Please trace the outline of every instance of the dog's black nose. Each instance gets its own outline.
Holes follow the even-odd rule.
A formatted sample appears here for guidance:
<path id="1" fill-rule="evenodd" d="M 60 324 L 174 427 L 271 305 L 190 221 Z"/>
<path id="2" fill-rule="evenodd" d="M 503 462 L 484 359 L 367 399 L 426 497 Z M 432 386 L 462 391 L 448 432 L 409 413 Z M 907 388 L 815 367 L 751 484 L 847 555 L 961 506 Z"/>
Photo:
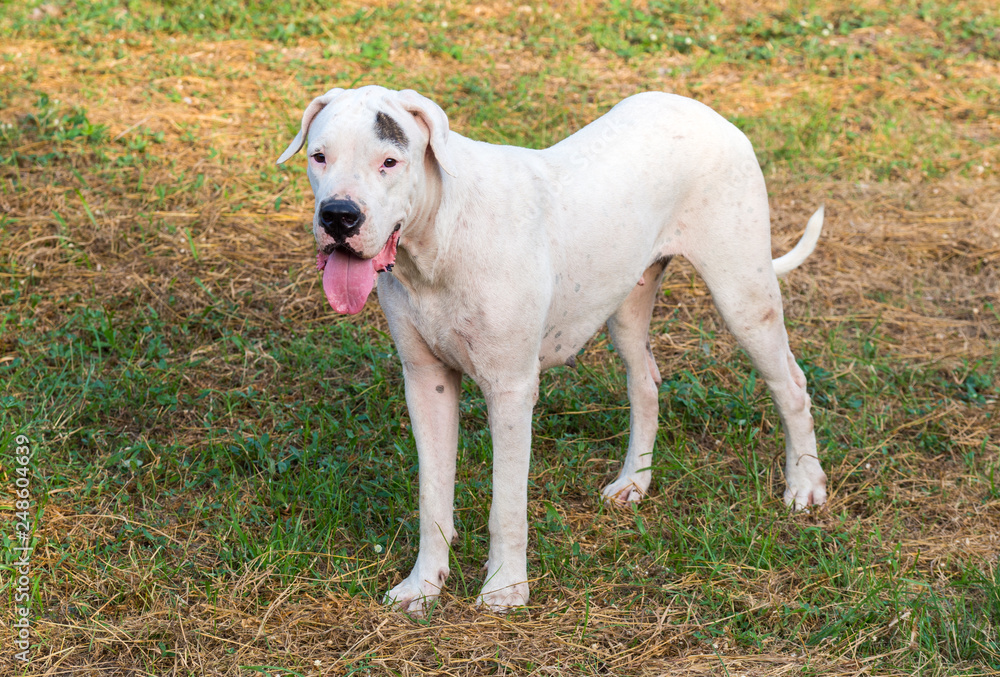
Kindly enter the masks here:
<path id="1" fill-rule="evenodd" d="M 365 218 L 360 208 L 352 199 L 327 199 L 320 204 L 319 215 L 320 224 L 326 233 L 336 240 L 341 241 L 355 234 L 360 228 Z"/>

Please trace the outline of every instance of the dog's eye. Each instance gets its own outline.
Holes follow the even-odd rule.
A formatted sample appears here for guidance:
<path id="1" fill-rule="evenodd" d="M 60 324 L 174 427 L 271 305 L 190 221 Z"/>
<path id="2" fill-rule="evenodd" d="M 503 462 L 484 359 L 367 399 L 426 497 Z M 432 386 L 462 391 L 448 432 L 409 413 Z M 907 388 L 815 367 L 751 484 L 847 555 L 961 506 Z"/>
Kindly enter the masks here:
<path id="1" fill-rule="evenodd" d="M 325 155 L 322 153 L 316 153 L 311 156 L 318 164 L 325 164 Z"/>
<path id="2" fill-rule="evenodd" d="M 383 166 L 387 168 L 391 168 L 397 164 L 397 160 L 393 158 L 386 158 L 383 163 Z"/>

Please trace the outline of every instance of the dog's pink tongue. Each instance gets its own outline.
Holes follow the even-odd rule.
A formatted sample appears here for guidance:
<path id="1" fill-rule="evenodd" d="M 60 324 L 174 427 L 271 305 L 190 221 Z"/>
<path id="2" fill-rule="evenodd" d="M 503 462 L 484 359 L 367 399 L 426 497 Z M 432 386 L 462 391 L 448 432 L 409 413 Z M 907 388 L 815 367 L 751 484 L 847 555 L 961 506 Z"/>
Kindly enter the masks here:
<path id="1" fill-rule="evenodd" d="M 336 250 L 328 256 L 321 252 L 317 252 L 317 269 L 323 270 L 323 287 L 329 302 L 335 311 L 342 314 L 357 314 L 362 310 L 369 295 L 374 286 L 377 273 L 392 269 L 396 256 L 399 230 L 395 230 L 380 252 L 374 258 L 366 260 L 342 250 Z"/>
<path id="2" fill-rule="evenodd" d="M 357 314 L 362 310 L 369 295 L 374 286 L 375 272 L 373 260 L 362 259 L 342 250 L 336 250 L 327 258 L 323 274 L 323 283 L 324 291 L 330 304 L 335 311 L 342 314 Z"/>

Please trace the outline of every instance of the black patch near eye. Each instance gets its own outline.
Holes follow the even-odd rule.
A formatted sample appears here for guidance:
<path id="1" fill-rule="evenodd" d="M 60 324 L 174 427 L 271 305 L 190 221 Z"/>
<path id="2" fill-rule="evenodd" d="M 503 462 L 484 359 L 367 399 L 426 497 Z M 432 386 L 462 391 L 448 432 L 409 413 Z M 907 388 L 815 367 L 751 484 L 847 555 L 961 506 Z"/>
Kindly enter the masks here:
<path id="1" fill-rule="evenodd" d="M 380 111 L 376 112 L 375 127 L 375 132 L 378 139 L 391 143 L 402 150 L 406 150 L 409 140 L 405 133 L 396 121 L 390 116 Z"/>

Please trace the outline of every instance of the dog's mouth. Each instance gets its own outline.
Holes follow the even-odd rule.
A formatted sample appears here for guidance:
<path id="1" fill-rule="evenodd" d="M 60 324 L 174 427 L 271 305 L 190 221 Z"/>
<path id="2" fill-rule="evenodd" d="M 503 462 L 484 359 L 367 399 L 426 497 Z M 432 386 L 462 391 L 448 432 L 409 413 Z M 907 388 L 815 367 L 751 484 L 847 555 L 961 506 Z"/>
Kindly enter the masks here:
<path id="1" fill-rule="evenodd" d="M 357 314 L 362 310 L 369 295 L 374 286 L 376 277 L 379 272 L 391 270 L 395 260 L 400 229 L 398 224 L 381 251 L 374 258 L 364 259 L 355 253 L 343 247 L 322 250 L 317 253 L 317 269 L 323 271 L 323 284 L 324 292 L 332 308 L 337 312 L 343 314 Z"/>

